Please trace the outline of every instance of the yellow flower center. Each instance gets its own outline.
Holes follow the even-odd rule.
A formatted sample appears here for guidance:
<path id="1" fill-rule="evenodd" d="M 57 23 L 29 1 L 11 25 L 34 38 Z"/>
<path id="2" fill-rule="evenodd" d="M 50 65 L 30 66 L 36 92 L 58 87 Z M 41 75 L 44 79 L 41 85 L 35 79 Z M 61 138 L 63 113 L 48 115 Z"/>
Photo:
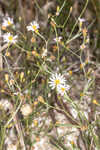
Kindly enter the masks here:
<path id="1" fill-rule="evenodd" d="M 93 102 L 94 104 L 98 104 L 97 100 L 94 99 Z"/>
<path id="2" fill-rule="evenodd" d="M 60 80 L 56 79 L 55 81 L 56 87 L 59 83 L 60 85 Z"/>
<path id="3" fill-rule="evenodd" d="M 32 27 L 36 32 L 37 28 L 34 24 Z"/>
<path id="4" fill-rule="evenodd" d="M 63 93 L 65 90 L 66 89 L 62 87 L 61 89 Z"/>
<path id="5" fill-rule="evenodd" d="M 11 41 L 13 40 L 13 36 L 9 36 L 8 38 L 10 42 Z"/>
<path id="6" fill-rule="evenodd" d="M 12 24 L 9 20 L 8 23 L 8 25 L 11 25 Z"/>

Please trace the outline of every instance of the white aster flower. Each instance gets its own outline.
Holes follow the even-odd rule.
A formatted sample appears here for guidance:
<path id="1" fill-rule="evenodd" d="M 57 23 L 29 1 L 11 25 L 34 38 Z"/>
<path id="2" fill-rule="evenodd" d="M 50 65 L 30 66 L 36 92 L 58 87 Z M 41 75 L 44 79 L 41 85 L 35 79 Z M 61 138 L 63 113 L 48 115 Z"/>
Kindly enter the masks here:
<path id="1" fill-rule="evenodd" d="M 26 117 L 32 113 L 32 108 L 29 104 L 25 104 L 21 107 L 21 111 L 24 117 L 25 116 Z"/>
<path id="2" fill-rule="evenodd" d="M 2 27 L 7 27 L 13 25 L 13 23 L 14 23 L 12 18 L 8 17 L 6 18 L 8 19 L 4 19 L 2 25 Z"/>
<path id="3" fill-rule="evenodd" d="M 39 28 L 39 25 L 36 21 L 32 21 L 34 22 L 31 22 L 29 26 L 27 26 L 27 30 L 30 31 L 37 32 Z"/>
<path id="4" fill-rule="evenodd" d="M 70 88 L 70 86 L 68 85 L 59 85 L 57 89 L 57 91 L 60 95 L 61 93 L 61 96 L 65 96 L 63 95 L 66 94 L 66 90 L 67 92 Z"/>
<path id="5" fill-rule="evenodd" d="M 60 85 L 65 85 L 66 80 L 65 79 L 63 76 L 63 75 L 55 73 L 53 74 L 52 74 L 50 78 L 49 85 L 51 88 L 52 89 L 58 88 Z"/>
<path id="6" fill-rule="evenodd" d="M 14 37 L 11 33 L 5 33 L 3 36 L 4 42 L 11 43 L 15 44 L 17 41 L 17 37 L 19 36 L 15 35 Z"/>
<path id="7" fill-rule="evenodd" d="M 87 21 L 83 18 L 78 18 L 78 21 L 80 22 L 84 22 Z"/>
<path id="8" fill-rule="evenodd" d="M 87 21 L 83 18 L 78 18 L 80 31 L 82 30 L 82 26 L 83 22 Z"/>
<path id="9" fill-rule="evenodd" d="M 62 38 L 61 36 L 59 37 L 54 38 L 55 43 L 56 42 L 60 42 Z"/>
<path id="10" fill-rule="evenodd" d="M 86 45 L 83 43 L 84 44 L 80 45 L 80 49 L 82 50 L 86 48 Z"/>

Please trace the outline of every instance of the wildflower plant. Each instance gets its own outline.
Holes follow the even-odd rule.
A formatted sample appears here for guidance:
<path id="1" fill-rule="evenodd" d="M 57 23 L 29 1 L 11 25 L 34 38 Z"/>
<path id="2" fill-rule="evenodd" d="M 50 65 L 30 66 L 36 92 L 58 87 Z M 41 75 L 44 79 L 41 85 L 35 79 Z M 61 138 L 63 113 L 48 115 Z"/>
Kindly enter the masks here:
<path id="1" fill-rule="evenodd" d="M 71 87 L 67 84 L 63 84 L 65 85 L 59 85 L 57 89 L 57 91 L 60 95 L 61 93 L 61 96 L 63 96 L 68 93 L 66 93 L 70 88 Z"/>
<path id="2" fill-rule="evenodd" d="M 49 85 L 51 88 L 52 89 L 57 88 L 61 85 L 65 84 L 66 79 L 65 81 L 65 79 L 61 74 L 53 73 L 50 78 Z"/>
<path id="3" fill-rule="evenodd" d="M 5 43 L 10 43 L 8 44 L 12 43 L 15 44 L 17 41 L 18 36 L 17 35 L 13 36 L 9 31 L 7 34 L 6 32 L 3 36 L 3 37 Z"/>
<path id="4" fill-rule="evenodd" d="M 13 18 L 8 17 L 3 19 L 2 27 L 8 27 L 14 24 L 13 19 Z"/>
<path id="5" fill-rule="evenodd" d="M 52 88 L 50 89 L 56 89 L 57 91 L 57 93 L 61 94 L 62 96 L 67 93 L 65 92 L 68 91 L 70 87 L 70 86 L 66 84 L 66 80 L 64 76 L 59 73 L 60 74 L 54 73 L 53 72 L 49 80 L 51 81 L 48 82 L 50 87 Z"/>
<path id="6" fill-rule="evenodd" d="M 30 25 L 27 26 L 27 30 L 29 31 L 38 32 L 39 26 L 39 25 L 36 21 L 32 21 L 30 24 Z"/>
<path id="7" fill-rule="evenodd" d="M 60 37 L 54 38 L 55 43 L 56 42 L 60 42 L 62 38 L 61 35 Z"/>
<path id="8" fill-rule="evenodd" d="M 54 6 L 55 8 L 54 2 L 50 2 L 47 6 L 40 8 L 38 1 L 34 1 L 36 7 L 36 13 L 38 13 L 38 8 L 41 15 L 38 14 L 35 19 L 28 24 L 29 20 L 23 12 L 24 8 L 22 11 L 20 22 L 14 24 L 13 20 L 18 21 L 17 18 L 6 17 L 2 20 L 1 29 L 7 29 L 2 31 L 0 36 L 2 40 L 0 50 L 0 62 L 1 64 L 3 59 L 4 68 L 0 69 L 4 73 L 1 73 L 0 90 L 0 96 L 6 96 L 8 100 L 0 100 L 0 111 L 1 115 L 0 122 L 1 127 L 0 130 L 0 149 L 5 149 L 9 143 L 8 137 L 6 137 L 10 132 L 9 128 L 13 128 L 17 136 L 13 138 L 15 140 L 19 149 L 25 150 L 26 148 L 31 149 L 41 149 L 36 142 L 47 136 L 53 144 L 51 145 L 59 149 L 71 149 L 75 150 L 81 148 L 81 143 L 83 143 L 83 147 L 86 149 L 95 149 L 95 146 L 100 149 L 100 143 L 96 134 L 97 130 L 95 126 L 97 127 L 99 123 L 99 113 L 96 113 L 96 107 L 100 107 L 97 97 L 93 100 L 93 95 L 96 73 L 96 68 L 98 65 L 91 61 L 91 56 L 89 52 L 86 48 L 89 47 L 90 36 L 88 31 L 91 26 L 85 26 L 86 19 L 83 19 L 83 14 L 88 6 L 88 0 L 86 2 L 83 10 L 76 20 L 73 19 L 73 7 L 71 6 L 67 9 L 67 1 L 57 1 L 58 5 L 60 3 L 55 12 L 44 17 L 46 21 L 42 22 L 40 16 L 46 14 L 49 6 Z M 13 145 L 11 141 L 8 149 L 18 149 Z M 43 141 L 38 143 L 42 144 L 42 149 L 44 149 L 44 140 L 40 140 Z M 81 128 L 86 126 L 85 132 Z M 16 28 L 8 28 L 13 25 Z M 51 135 L 53 132 L 57 136 Z M 66 14 L 66 10 L 70 11 Z M 93 71 L 89 71 L 90 67 Z M 2 75 L 4 80 L 2 82 Z M 31 35 L 28 31 L 31 31 Z M 81 136 L 81 142 L 79 141 Z M 18 2 L 20 7 L 21 4 Z"/>

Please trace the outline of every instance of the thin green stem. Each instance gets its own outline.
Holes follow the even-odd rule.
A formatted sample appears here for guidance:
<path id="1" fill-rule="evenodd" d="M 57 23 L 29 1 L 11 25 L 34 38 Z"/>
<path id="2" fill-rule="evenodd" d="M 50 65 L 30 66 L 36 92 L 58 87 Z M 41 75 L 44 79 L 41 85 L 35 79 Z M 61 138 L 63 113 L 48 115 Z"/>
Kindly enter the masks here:
<path id="1" fill-rule="evenodd" d="M 5 136 L 5 130 L 6 130 L 4 126 L 1 130 L 3 130 L 1 132 L 3 133 L 1 135 L 2 139 L 1 137 L 0 149 L 1 150 L 3 149 L 3 147 Z"/>
<path id="2" fill-rule="evenodd" d="M 80 18 L 81 18 L 85 11 L 87 7 L 88 3 L 89 0 L 87 0 L 85 5 L 79 17 Z M 78 18 L 75 23 L 69 36 L 68 41 L 70 39 L 74 30 L 78 23 Z M 66 42 L 67 44 L 67 41 Z"/>
<path id="3" fill-rule="evenodd" d="M 59 61 L 60 57 L 59 52 L 59 45 L 58 40 L 58 36 L 57 31 L 55 26 L 54 29 L 56 34 L 57 44 L 58 58 L 57 56 L 58 67 L 59 65 Z"/>

